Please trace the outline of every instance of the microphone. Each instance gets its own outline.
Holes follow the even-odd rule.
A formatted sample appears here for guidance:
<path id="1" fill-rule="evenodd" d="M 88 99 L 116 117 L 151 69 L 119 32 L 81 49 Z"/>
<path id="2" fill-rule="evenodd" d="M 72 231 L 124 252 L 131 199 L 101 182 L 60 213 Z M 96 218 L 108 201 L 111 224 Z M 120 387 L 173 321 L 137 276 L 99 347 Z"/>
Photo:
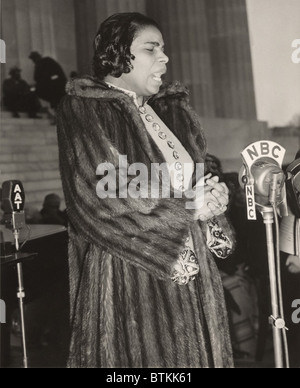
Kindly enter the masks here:
<path id="1" fill-rule="evenodd" d="M 247 205 L 248 219 L 252 220 L 256 220 L 256 206 L 262 215 L 266 230 L 266 242 L 268 257 L 269 278 L 272 312 L 269 321 L 272 325 L 275 361 L 276 367 L 283 367 L 285 361 L 287 366 L 289 365 L 286 335 L 284 329 L 286 329 L 285 324 L 283 308 L 281 284 L 279 244 L 279 224 L 277 214 L 278 209 L 282 215 L 288 215 L 287 209 L 285 187 L 285 175 L 282 170 L 282 165 L 285 153 L 285 149 L 278 144 L 270 141 L 259 141 L 250 145 L 241 153 L 243 158 L 244 164 L 240 172 L 240 185 L 245 186 Z M 274 219 L 276 226 L 276 238 L 277 242 L 276 253 L 274 247 L 274 232 L 273 227 Z M 285 350 L 286 357 L 284 359 L 283 347 Z"/>
<path id="2" fill-rule="evenodd" d="M 298 218 L 300 218 L 300 158 L 298 158 L 287 167 L 287 182 L 286 180 L 287 192 L 288 202 L 291 209 L 294 215 Z"/>
<path id="3" fill-rule="evenodd" d="M 259 141 L 250 145 L 241 153 L 243 160 L 243 166 L 240 171 L 239 177 L 240 185 L 246 189 L 248 219 L 256 220 L 256 205 L 264 207 L 277 205 L 282 216 L 287 214 L 286 198 L 285 181 L 286 177 L 282 169 L 282 164 L 286 150 L 278 144 L 271 141 Z"/>
<path id="4" fill-rule="evenodd" d="M 282 196 L 282 191 L 283 185 L 285 181 L 285 175 L 281 169 L 272 159 L 268 158 L 262 158 L 255 162 L 252 166 L 251 171 L 254 181 L 254 189 L 257 203 L 263 206 L 266 206 L 270 203 L 281 203 L 283 199 Z"/>
<path id="5" fill-rule="evenodd" d="M 18 290 L 17 295 L 19 302 L 21 325 L 23 352 L 23 357 L 24 367 L 28 369 L 28 363 L 26 341 L 24 311 L 23 300 L 25 298 L 25 294 L 23 280 L 23 274 L 22 263 L 18 256 L 18 253 L 20 249 L 19 244 L 19 237 L 20 229 L 24 228 L 25 222 L 24 206 L 25 204 L 25 192 L 22 183 L 18 180 L 9 180 L 2 183 L 2 207 L 4 211 L 4 218 L 6 227 L 12 230 L 15 242 L 15 259 L 17 259 Z"/>
<path id="6" fill-rule="evenodd" d="M 12 180 L 3 182 L 2 187 L 2 207 L 4 211 L 4 221 L 7 228 L 17 232 L 24 227 L 25 223 L 25 215 L 24 211 L 25 199 L 25 194 L 24 189 L 22 183 L 18 180 Z"/>

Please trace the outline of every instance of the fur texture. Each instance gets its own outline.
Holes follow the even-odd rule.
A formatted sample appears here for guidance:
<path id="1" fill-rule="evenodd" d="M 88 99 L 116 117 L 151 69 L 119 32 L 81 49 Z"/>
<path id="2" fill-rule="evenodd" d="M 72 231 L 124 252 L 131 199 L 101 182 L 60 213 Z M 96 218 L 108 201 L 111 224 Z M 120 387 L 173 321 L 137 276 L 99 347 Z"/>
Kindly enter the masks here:
<path id="1" fill-rule="evenodd" d="M 99 199 L 96 194 L 97 177 L 96 168 L 100 163 L 107 162 L 117 166 L 119 155 L 127 155 L 129 164 L 136 162 L 145 163 L 149 169 L 152 162 L 163 163 L 164 159 L 156 145 L 148 135 L 136 107 L 131 98 L 122 92 L 110 89 L 104 84 L 90 77 L 75 80 L 68 85 L 68 94 L 61 103 L 58 112 L 58 130 L 60 166 L 70 226 L 69 260 L 72 334 L 69 363 L 71 367 L 232 367 L 232 357 L 222 285 L 214 260 L 206 248 L 205 239 L 205 224 L 194 222 L 192 212 L 185 209 L 185 199 Z M 177 82 L 164 87 L 149 103 L 179 139 L 195 162 L 203 162 L 206 150 L 206 145 L 198 118 L 188 105 L 188 91 Z M 170 278 L 190 227 L 192 231 L 196 252 L 200 265 L 200 272 L 195 281 L 185 286 L 175 285 Z M 230 231 L 224 217 L 221 224 Z"/>

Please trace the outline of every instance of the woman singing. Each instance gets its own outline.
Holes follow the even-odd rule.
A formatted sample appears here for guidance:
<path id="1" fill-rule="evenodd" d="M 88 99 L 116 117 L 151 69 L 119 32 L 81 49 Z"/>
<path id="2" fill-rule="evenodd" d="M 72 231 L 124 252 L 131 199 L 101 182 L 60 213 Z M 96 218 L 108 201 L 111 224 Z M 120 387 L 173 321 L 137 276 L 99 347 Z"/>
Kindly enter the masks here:
<path id="1" fill-rule="evenodd" d="M 63 98 L 58 110 L 58 132 L 61 173 L 69 221 L 69 260 L 72 333 L 68 367 L 159 367 L 164 368 L 187 367 L 232 367 L 233 363 L 222 284 L 212 255 L 224 258 L 232 252 L 230 229 L 223 214 L 228 205 L 228 188 L 215 177 L 202 175 L 204 198 L 203 206 L 199 206 L 199 198 L 187 199 L 187 182 L 196 185 L 196 167 L 205 162 L 206 144 L 198 116 L 188 105 L 188 90 L 177 82 L 167 84 L 162 81 L 169 60 L 164 51 L 163 37 L 156 22 L 138 13 L 115 14 L 102 23 L 94 41 L 94 75 L 72 80 L 67 87 L 68 95 Z M 170 195 L 151 195 L 154 163 L 166 165 L 170 179 Z M 130 171 L 124 178 L 124 160 L 130 166 L 145 166 L 140 175 L 140 184 L 135 184 L 138 174 L 134 177 Z"/>

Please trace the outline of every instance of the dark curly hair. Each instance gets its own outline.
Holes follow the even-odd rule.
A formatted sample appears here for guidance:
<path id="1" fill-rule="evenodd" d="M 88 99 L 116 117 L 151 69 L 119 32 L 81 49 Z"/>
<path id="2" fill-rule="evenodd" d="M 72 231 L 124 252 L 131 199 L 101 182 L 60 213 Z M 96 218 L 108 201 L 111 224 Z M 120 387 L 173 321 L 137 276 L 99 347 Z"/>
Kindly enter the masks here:
<path id="1" fill-rule="evenodd" d="M 156 22 L 146 16 L 139 13 L 120 13 L 112 15 L 101 24 L 94 41 L 94 48 L 93 67 L 94 75 L 101 80 L 109 74 L 117 78 L 121 76 L 124 73 L 129 73 L 132 68 L 131 62 L 135 57 L 130 53 L 130 48 L 135 37 L 138 32 L 148 26 L 153 26 L 161 30 Z"/>

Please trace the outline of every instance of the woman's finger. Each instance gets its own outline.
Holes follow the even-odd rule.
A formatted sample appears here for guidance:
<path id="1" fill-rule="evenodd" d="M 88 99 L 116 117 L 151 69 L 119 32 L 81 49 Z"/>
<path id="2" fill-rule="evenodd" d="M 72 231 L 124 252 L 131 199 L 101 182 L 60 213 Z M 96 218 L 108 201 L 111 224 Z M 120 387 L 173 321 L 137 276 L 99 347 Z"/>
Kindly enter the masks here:
<path id="1" fill-rule="evenodd" d="M 204 185 L 202 186 L 206 185 L 206 181 L 212 177 L 212 175 L 213 174 L 209 173 L 208 174 L 203 177 L 202 177 L 195 183 L 194 187 L 202 185 Z"/>
<path id="2" fill-rule="evenodd" d="M 206 180 L 206 184 L 211 187 L 212 187 L 221 192 L 228 193 L 228 189 L 225 183 L 220 183 L 214 179 L 212 179 L 216 177 L 214 177 Z M 218 178 L 217 176 L 216 178 Z"/>
<path id="3" fill-rule="evenodd" d="M 229 189 L 225 183 L 223 182 L 220 183 L 220 184 L 223 188 L 224 192 L 227 194 L 229 194 Z"/>
<path id="4" fill-rule="evenodd" d="M 228 194 L 222 193 L 215 189 L 213 189 L 212 188 L 211 193 L 216 199 L 220 205 L 227 205 L 229 201 L 229 197 Z"/>

